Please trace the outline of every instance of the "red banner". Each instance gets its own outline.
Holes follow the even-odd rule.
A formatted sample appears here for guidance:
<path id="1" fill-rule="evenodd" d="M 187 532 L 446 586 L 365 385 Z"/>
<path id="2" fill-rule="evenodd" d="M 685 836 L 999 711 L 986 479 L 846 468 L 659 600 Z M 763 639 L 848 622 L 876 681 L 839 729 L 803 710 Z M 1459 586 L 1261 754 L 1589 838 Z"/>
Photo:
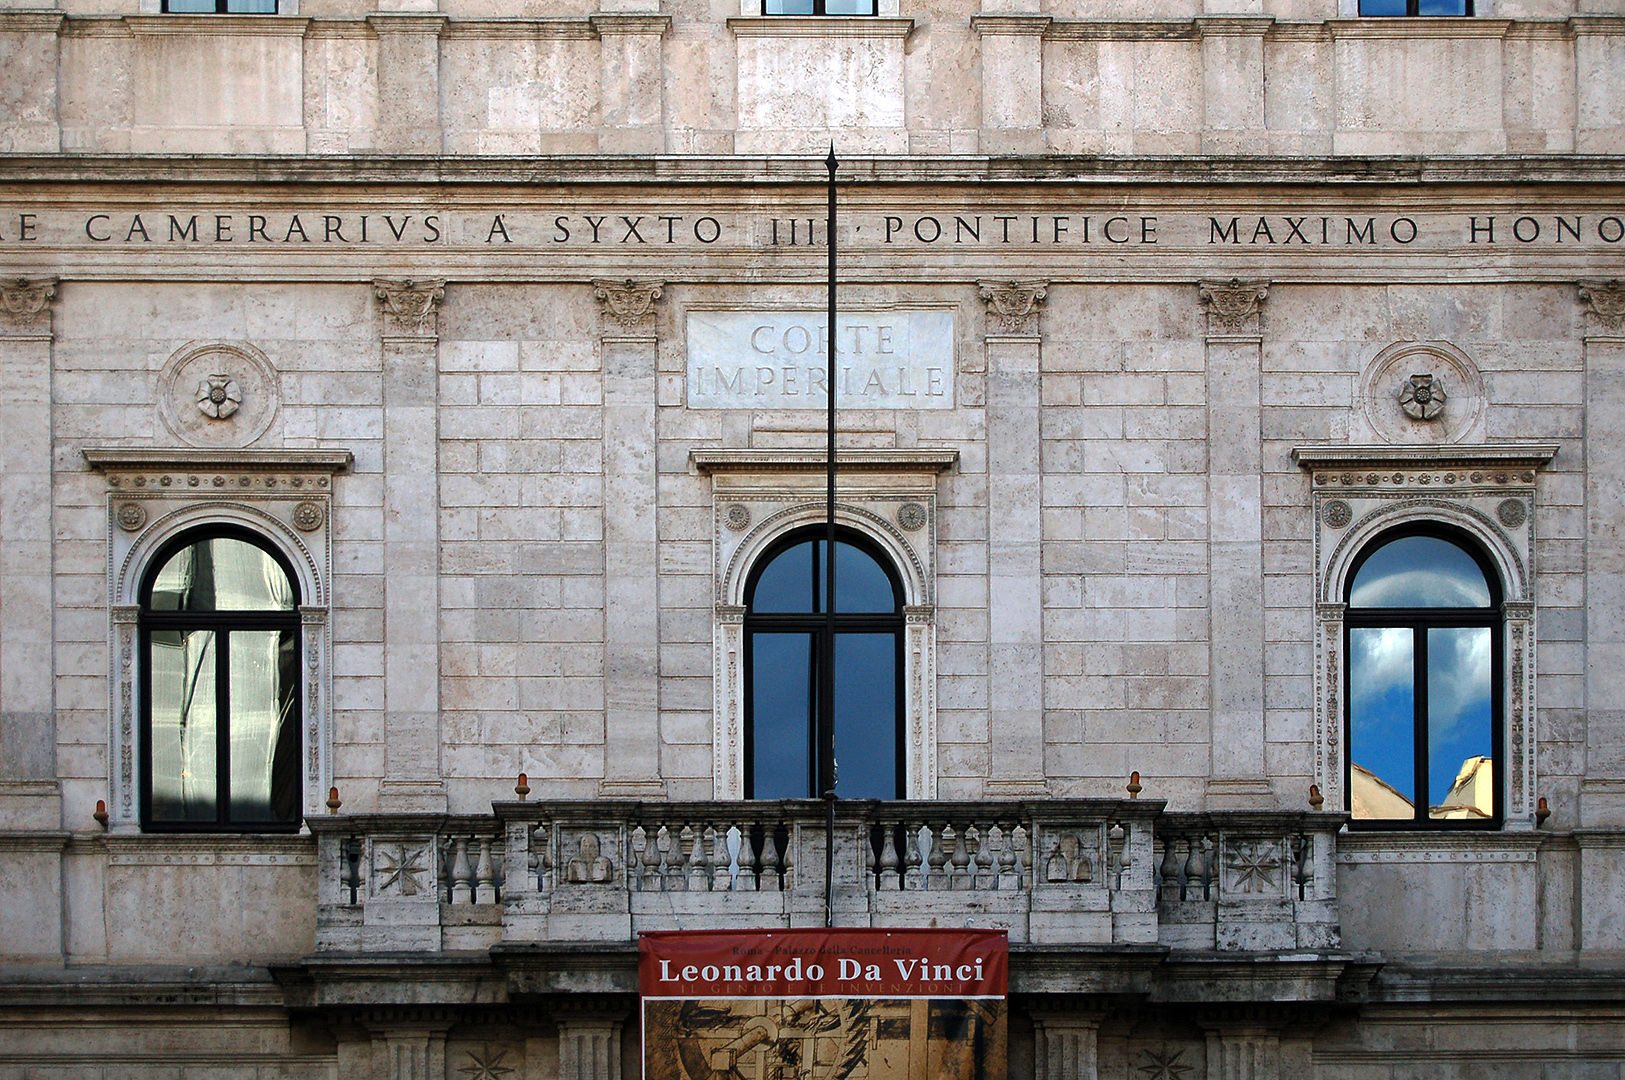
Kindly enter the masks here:
<path id="1" fill-rule="evenodd" d="M 955 998 L 1005 997 L 1008 984 L 1008 943 L 1004 931 L 913 929 L 881 930 L 833 930 L 720 931 L 647 933 L 640 936 L 640 986 L 643 997 L 700 999 L 853 997 L 874 998 L 948 997 Z"/>

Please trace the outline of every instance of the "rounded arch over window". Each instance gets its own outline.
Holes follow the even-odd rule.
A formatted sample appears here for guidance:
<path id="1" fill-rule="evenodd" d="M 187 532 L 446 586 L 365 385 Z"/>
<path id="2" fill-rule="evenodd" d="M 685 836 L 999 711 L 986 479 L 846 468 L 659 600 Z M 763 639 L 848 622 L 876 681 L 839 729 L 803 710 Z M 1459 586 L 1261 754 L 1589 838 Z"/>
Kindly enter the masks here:
<path id="1" fill-rule="evenodd" d="M 300 594 L 297 574 L 277 546 L 251 530 L 220 525 L 182 532 L 158 548 L 141 577 L 139 623 L 141 650 L 141 821 L 150 830 L 276 830 L 297 828 L 301 817 Z"/>
<path id="2" fill-rule="evenodd" d="M 833 621 L 827 615 L 830 561 L 823 527 L 803 527 L 775 539 L 749 568 L 744 588 L 745 732 L 745 795 L 751 798 L 816 798 L 831 790 L 843 798 L 899 798 L 904 792 L 904 588 L 885 551 L 855 529 L 839 528 L 835 544 Z M 833 686 L 832 710 L 822 709 L 827 684 Z M 833 742 L 834 767 L 822 751 Z"/>
<path id="3" fill-rule="evenodd" d="M 1503 820 L 1502 687 L 1503 588 L 1490 555 L 1467 534 L 1443 524 L 1414 522 L 1375 536 L 1354 555 L 1345 586 L 1347 678 L 1347 805 L 1356 825 L 1447 827 L 1496 826 Z"/>

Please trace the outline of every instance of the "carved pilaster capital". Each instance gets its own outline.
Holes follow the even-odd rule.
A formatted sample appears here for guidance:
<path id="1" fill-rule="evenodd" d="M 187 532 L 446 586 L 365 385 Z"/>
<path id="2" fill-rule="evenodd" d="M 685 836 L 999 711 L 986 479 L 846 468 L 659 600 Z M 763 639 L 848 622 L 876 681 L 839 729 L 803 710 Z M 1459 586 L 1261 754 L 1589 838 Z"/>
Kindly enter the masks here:
<path id="1" fill-rule="evenodd" d="M 715 619 L 720 624 L 742 624 L 744 620 L 747 610 L 746 606 L 724 604 L 718 603 L 715 607 Z"/>
<path id="2" fill-rule="evenodd" d="M 0 328 L 27 333 L 48 333 L 50 329 L 50 304 L 56 293 L 57 278 L 36 279 L 12 279 L 0 282 Z"/>
<path id="3" fill-rule="evenodd" d="M 1034 336 L 1039 334 L 1040 309 L 1047 296 L 1047 282 L 979 282 L 979 296 L 987 304 L 988 332 L 992 334 Z"/>
<path id="4" fill-rule="evenodd" d="M 1625 283 L 1617 279 L 1605 280 L 1583 280 L 1578 283 L 1578 298 L 1586 307 L 1585 312 L 1592 326 L 1601 334 L 1611 336 L 1625 334 Z"/>
<path id="5" fill-rule="evenodd" d="M 1261 305 L 1267 296 L 1268 283 L 1259 281 L 1244 282 L 1234 278 L 1225 283 L 1199 282 L 1199 298 L 1208 316 L 1210 334 L 1223 335 L 1245 335 L 1259 333 L 1259 318 Z"/>
<path id="6" fill-rule="evenodd" d="M 379 280 L 374 283 L 375 296 L 381 306 L 386 336 L 433 338 L 438 336 L 437 310 L 439 302 L 444 298 L 444 281 Z"/>
<path id="7" fill-rule="evenodd" d="M 654 331 L 655 303 L 663 294 L 664 280 L 597 280 L 593 281 L 595 298 L 601 302 L 605 334 L 624 333 L 650 334 Z"/>

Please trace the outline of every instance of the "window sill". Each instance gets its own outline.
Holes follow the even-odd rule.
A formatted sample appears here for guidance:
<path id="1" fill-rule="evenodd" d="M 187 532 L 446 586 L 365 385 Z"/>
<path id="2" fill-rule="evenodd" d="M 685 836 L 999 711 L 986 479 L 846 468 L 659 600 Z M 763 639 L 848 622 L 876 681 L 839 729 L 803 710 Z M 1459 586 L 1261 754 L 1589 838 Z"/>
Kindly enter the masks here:
<path id="1" fill-rule="evenodd" d="M 870 16 L 758 16 L 729 18 L 727 26 L 736 37 L 760 37 L 775 38 L 798 37 L 827 38 L 851 37 L 868 38 L 906 38 L 914 26 L 913 19 Z"/>

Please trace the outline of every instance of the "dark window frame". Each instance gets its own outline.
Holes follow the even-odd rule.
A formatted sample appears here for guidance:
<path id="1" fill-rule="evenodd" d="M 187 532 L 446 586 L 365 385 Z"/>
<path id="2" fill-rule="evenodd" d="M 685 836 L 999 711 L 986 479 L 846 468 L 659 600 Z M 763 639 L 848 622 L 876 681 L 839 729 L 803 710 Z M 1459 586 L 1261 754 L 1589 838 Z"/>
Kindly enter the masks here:
<path id="1" fill-rule="evenodd" d="M 1413 819 L 1349 819 L 1348 828 L 1363 831 L 1479 831 L 1500 829 L 1505 825 L 1506 751 L 1504 744 L 1504 683 L 1505 594 L 1498 571 L 1480 543 L 1465 531 L 1440 523 L 1422 523 L 1385 531 L 1369 540 L 1351 564 L 1344 585 L 1345 613 L 1342 644 L 1345 659 L 1343 684 L 1344 782 L 1344 810 L 1352 809 L 1354 668 L 1352 663 L 1351 632 L 1358 628 L 1406 628 L 1412 630 L 1413 750 Z M 1428 628 L 1488 627 L 1491 641 L 1490 711 L 1493 814 L 1487 819 L 1436 819 L 1429 817 L 1428 775 Z M 1490 593 L 1490 606 L 1482 608 L 1449 608 L 1353 607 L 1348 601 L 1357 577 L 1369 558 L 1390 542 L 1410 536 L 1431 536 L 1452 544 L 1472 558 L 1483 574 Z"/>
<path id="2" fill-rule="evenodd" d="M 161 12 L 165 14 L 227 14 L 260 15 L 280 14 L 281 0 L 277 0 L 273 12 L 249 12 L 233 11 L 230 6 L 235 0 L 214 0 L 215 7 L 213 12 L 171 12 L 171 0 L 161 0 Z"/>
<path id="3" fill-rule="evenodd" d="M 230 670 L 230 634 L 235 631 L 286 631 L 292 634 L 295 656 L 302 655 L 303 641 L 299 581 L 290 562 L 276 546 L 251 530 L 229 526 L 207 526 L 182 532 L 159 548 L 144 572 L 139 595 L 138 635 L 141 660 L 138 686 L 141 702 L 138 740 L 142 763 L 139 779 L 140 826 L 144 833 L 297 833 L 303 822 L 303 783 L 302 766 L 303 694 L 300 686 L 293 695 L 294 715 L 289 722 L 302 747 L 291 762 L 294 816 L 286 821 L 231 820 L 229 691 L 226 685 Z M 157 630 L 211 630 L 217 634 L 216 685 L 216 815 L 214 821 L 155 820 L 152 815 L 153 769 L 152 738 L 152 631 Z M 292 609 L 286 612 L 252 611 L 173 612 L 152 610 L 152 593 L 158 574 L 175 555 L 196 543 L 221 538 L 240 540 L 262 550 L 283 570 L 292 593 Z"/>
<path id="4" fill-rule="evenodd" d="M 1364 9 L 1366 0 L 1360 0 L 1359 11 L 1359 17 L 1368 18 L 1462 18 L 1474 16 L 1474 0 L 1462 0 L 1463 11 L 1436 15 L 1425 15 L 1421 13 L 1420 8 L 1421 0 L 1406 0 L 1406 10 L 1403 14 L 1383 15 L 1369 15 Z"/>
<path id="5" fill-rule="evenodd" d="M 827 11 L 827 0 L 810 0 L 812 11 L 776 12 L 768 10 L 773 0 L 761 0 L 761 16 L 769 18 L 815 17 L 820 18 L 869 18 L 878 17 L 879 0 L 869 0 L 871 11 L 859 13 L 845 12 L 832 14 Z"/>
<path id="6" fill-rule="evenodd" d="M 757 632 L 813 634 L 813 687 L 809 697 L 808 796 L 824 790 L 819 770 L 819 736 L 816 679 L 819 664 L 827 662 L 822 650 L 823 613 L 766 613 L 753 611 L 756 586 L 763 572 L 783 553 L 807 541 L 822 542 L 826 536 L 823 524 L 798 528 L 776 539 L 753 563 L 744 590 L 746 605 L 743 627 L 744 798 L 755 799 L 755 732 L 754 711 L 755 689 L 754 639 Z M 892 612 L 836 613 L 836 634 L 859 633 L 892 633 L 894 645 L 893 713 L 894 717 L 894 798 L 903 798 L 906 789 L 906 755 L 907 716 L 904 711 L 906 601 L 902 581 L 889 556 L 866 535 L 850 528 L 837 527 L 836 542 L 859 548 L 881 567 L 894 591 Z M 835 748 L 838 763 L 842 748 Z"/>

